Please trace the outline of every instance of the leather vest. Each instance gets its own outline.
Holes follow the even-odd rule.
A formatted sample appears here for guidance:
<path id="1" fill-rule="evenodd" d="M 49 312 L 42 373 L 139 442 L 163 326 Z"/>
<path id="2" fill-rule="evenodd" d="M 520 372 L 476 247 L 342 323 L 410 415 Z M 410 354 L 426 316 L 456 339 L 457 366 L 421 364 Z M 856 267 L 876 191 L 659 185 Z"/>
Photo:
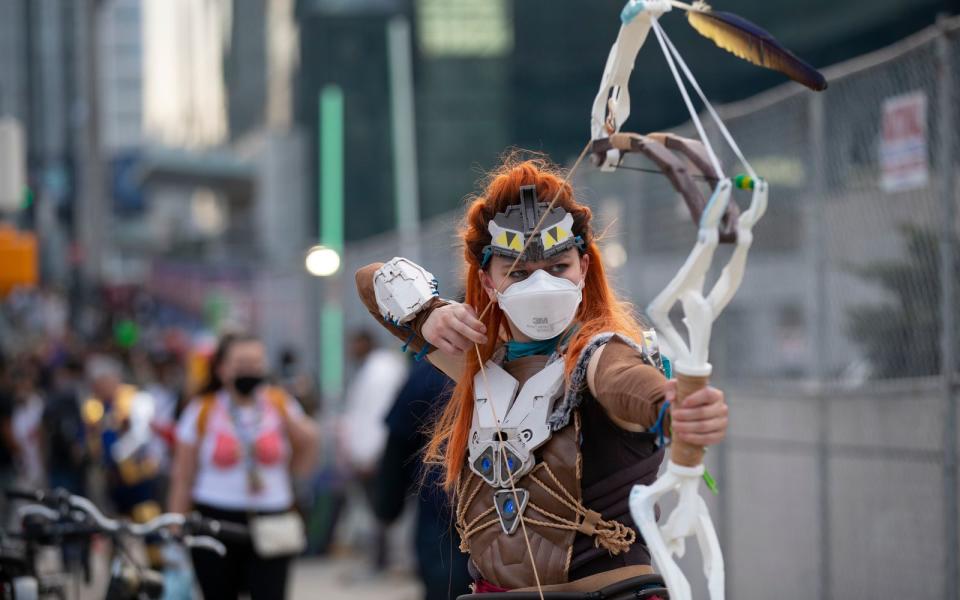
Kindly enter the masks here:
<path id="1" fill-rule="evenodd" d="M 626 432 L 615 425 L 589 393 L 583 390 L 571 405 L 564 424 L 533 452 L 533 465 L 510 485 L 502 487 L 484 480 L 469 463 L 462 468 L 456 498 L 456 521 L 462 540 L 461 549 L 469 553 L 475 570 L 489 583 L 507 590 L 535 586 L 533 563 L 541 585 L 562 584 L 574 579 L 626 565 L 649 564 L 649 554 L 638 536 L 627 506 L 629 491 L 635 483 L 652 484 L 664 452 L 656 447 L 653 434 Z M 547 356 L 533 356 L 503 364 L 505 370 L 522 383 L 547 365 Z M 517 510 L 516 524 L 503 517 Z M 589 479 L 585 490 L 582 486 L 585 468 Z M 570 383 L 584 385 L 584 381 Z"/>

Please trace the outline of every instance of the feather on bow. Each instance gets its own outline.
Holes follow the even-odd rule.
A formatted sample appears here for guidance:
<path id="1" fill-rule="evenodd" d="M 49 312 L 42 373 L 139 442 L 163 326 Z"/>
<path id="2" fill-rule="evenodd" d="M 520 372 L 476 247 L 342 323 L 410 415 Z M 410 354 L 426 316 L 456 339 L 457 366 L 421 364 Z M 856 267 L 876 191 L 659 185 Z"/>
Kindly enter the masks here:
<path id="1" fill-rule="evenodd" d="M 687 11 L 688 22 L 698 33 L 714 41 L 716 45 L 749 62 L 784 74 L 812 90 L 821 91 L 827 88 L 827 82 L 822 74 L 777 42 L 771 34 L 754 24 L 732 13 L 714 11 L 705 3 L 697 3 Z"/>

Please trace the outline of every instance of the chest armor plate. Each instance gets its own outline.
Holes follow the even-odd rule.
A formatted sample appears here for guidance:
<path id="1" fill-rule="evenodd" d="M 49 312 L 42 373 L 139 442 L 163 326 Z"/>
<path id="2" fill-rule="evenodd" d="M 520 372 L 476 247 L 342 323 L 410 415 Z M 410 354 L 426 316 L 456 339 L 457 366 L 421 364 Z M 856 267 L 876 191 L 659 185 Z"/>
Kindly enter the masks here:
<path id="1" fill-rule="evenodd" d="M 491 486 L 499 488 L 510 488 L 511 472 L 515 482 L 534 468 L 536 461 L 534 452 L 551 438 L 551 429 L 547 421 L 555 403 L 564 391 L 564 360 L 554 360 L 527 381 L 521 388 L 517 380 L 494 362 L 488 361 L 484 367 L 486 378 L 481 371 L 474 377 L 474 396 L 475 402 L 468 454 L 468 465 L 473 472 Z M 499 451 L 502 440 L 503 452 Z"/>

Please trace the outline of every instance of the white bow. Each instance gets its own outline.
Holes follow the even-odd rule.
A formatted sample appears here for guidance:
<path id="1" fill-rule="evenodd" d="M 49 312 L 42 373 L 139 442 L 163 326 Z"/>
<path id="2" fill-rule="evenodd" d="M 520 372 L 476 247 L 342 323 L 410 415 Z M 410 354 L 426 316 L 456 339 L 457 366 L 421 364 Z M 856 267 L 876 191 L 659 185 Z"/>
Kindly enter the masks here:
<path id="1" fill-rule="evenodd" d="M 700 218 L 697 242 L 677 274 L 648 307 L 648 313 L 671 355 L 681 390 L 689 392 L 704 386 L 712 371 L 708 358 L 709 341 L 713 323 L 735 294 L 742 280 L 748 252 L 752 242 L 752 227 L 763 215 L 767 206 L 768 184 L 759 179 L 696 81 L 687 65 L 660 25 L 658 19 L 678 3 L 667 0 L 630 0 L 621 14 L 623 23 L 609 55 L 591 116 L 591 132 L 594 139 L 601 139 L 619 131 L 630 113 L 628 82 L 637 55 L 652 29 L 707 153 L 720 179 Z M 708 509 L 699 492 L 699 482 L 705 473 L 700 457 L 681 465 L 674 460 L 679 444 L 675 444 L 666 472 L 650 486 L 635 485 L 630 497 L 631 513 L 674 600 L 690 600 L 690 584 L 672 557 L 681 557 L 685 550 L 685 538 L 695 535 L 703 555 L 703 566 L 711 599 L 720 600 L 724 597 L 724 566 L 722 553 Z M 690 98 L 684 79 L 697 93 L 726 140 L 750 175 L 743 187 L 752 187 L 753 193 L 750 208 L 741 214 L 736 225 L 737 240 L 734 252 L 714 287 L 705 295 L 703 288 L 719 239 L 719 225 L 730 201 L 733 183 L 725 174 Z M 654 507 L 666 493 L 678 492 L 678 505 L 661 527 L 657 524 Z M 669 318 L 669 310 L 679 301 L 682 305 L 689 344 L 684 341 Z M 606 170 L 616 169 L 623 157 L 615 148 L 607 152 L 600 167 Z M 678 394 L 677 403 L 682 403 L 682 394 Z"/>

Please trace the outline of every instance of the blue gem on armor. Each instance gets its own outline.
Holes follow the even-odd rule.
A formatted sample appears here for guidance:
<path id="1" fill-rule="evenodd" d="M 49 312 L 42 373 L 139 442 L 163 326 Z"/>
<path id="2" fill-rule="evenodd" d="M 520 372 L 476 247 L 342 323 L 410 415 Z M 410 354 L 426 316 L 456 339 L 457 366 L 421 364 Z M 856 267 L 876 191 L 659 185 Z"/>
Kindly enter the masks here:
<path id="1" fill-rule="evenodd" d="M 507 462 L 508 466 L 508 468 L 511 472 L 514 471 L 514 461 L 512 457 L 510 457 Z"/>
<path id="2" fill-rule="evenodd" d="M 520 523 L 521 516 L 524 512 L 527 505 L 529 495 L 527 490 L 523 488 L 517 488 L 513 489 L 502 489 L 493 493 L 494 505 L 503 531 L 508 535 L 513 535 Z"/>
<path id="3" fill-rule="evenodd" d="M 488 457 L 484 457 L 481 462 L 481 466 L 482 470 L 486 472 L 490 470 L 492 466 L 491 462 Z"/>

